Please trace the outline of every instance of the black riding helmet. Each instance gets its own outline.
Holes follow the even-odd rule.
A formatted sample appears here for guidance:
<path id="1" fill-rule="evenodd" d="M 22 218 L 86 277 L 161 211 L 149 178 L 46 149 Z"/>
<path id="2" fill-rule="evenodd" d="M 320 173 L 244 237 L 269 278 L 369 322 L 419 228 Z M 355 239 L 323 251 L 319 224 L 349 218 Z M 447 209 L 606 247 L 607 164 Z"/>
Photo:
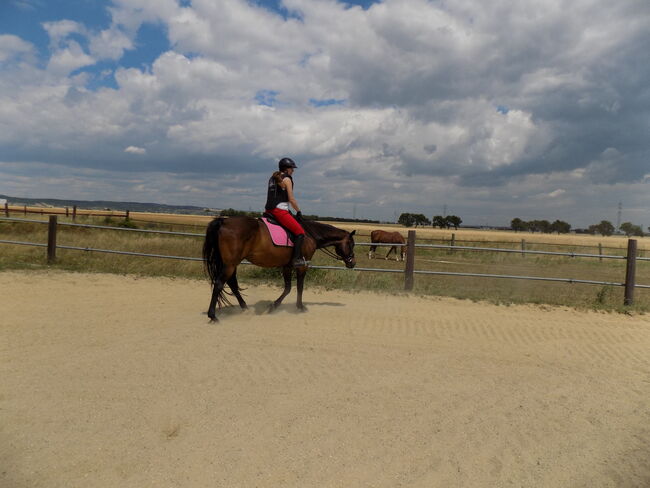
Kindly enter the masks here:
<path id="1" fill-rule="evenodd" d="M 290 158 L 285 157 L 280 160 L 278 164 L 280 172 L 281 171 L 290 168 L 297 168 L 297 166 L 295 162 Z"/>

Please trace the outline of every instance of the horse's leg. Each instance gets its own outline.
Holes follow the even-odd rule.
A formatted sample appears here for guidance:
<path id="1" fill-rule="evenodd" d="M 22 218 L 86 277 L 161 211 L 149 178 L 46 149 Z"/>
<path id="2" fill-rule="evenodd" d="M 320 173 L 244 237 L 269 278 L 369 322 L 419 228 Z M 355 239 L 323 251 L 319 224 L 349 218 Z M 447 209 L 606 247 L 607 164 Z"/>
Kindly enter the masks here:
<path id="1" fill-rule="evenodd" d="M 376 246 L 370 246 L 369 252 L 368 255 L 368 259 L 372 259 L 376 250 Z"/>
<path id="2" fill-rule="evenodd" d="M 308 268 L 296 268 L 297 284 L 297 308 L 301 311 L 307 311 L 307 309 L 304 305 L 302 301 L 302 296 L 304 283 L 304 279 Z"/>
<path id="3" fill-rule="evenodd" d="M 396 249 L 395 246 L 392 246 L 389 250 L 385 257 L 386 260 L 388 260 L 389 256 L 391 253 L 392 252 Z"/>
<path id="4" fill-rule="evenodd" d="M 240 290 L 237 279 L 236 272 L 236 268 L 232 275 L 228 280 L 227 283 L 237 300 L 240 306 L 244 310 L 248 308 L 246 303 L 241 295 Z"/>
<path id="5" fill-rule="evenodd" d="M 220 299 L 224 300 L 223 293 L 223 289 L 226 283 L 237 267 L 233 266 L 225 266 L 221 274 L 214 283 L 212 295 L 208 311 L 208 316 L 212 322 L 218 322 L 216 315 L 216 307 Z"/>
<path id="6" fill-rule="evenodd" d="M 291 281 L 293 266 L 285 266 L 282 270 L 284 281 L 285 286 L 283 291 L 281 295 L 271 304 L 269 308 L 269 312 L 273 311 L 280 305 L 283 300 L 289 293 L 291 289 Z"/>

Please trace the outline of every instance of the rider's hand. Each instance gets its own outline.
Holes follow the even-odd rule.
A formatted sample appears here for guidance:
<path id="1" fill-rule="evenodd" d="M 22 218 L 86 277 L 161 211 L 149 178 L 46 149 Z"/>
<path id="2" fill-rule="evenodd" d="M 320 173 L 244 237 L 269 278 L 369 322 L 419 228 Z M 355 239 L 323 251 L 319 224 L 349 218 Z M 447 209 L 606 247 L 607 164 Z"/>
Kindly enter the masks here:
<path id="1" fill-rule="evenodd" d="M 300 211 L 299 210 L 296 214 L 296 218 L 298 219 L 302 219 L 302 212 Z"/>

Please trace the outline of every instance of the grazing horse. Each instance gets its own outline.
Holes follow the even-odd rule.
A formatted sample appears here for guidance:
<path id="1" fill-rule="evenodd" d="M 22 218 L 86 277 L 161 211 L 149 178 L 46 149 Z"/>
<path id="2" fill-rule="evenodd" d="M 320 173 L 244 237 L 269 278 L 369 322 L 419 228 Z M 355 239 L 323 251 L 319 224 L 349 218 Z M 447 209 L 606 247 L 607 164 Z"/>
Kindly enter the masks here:
<path id="1" fill-rule="evenodd" d="M 249 217 L 235 217 L 225 218 L 217 217 L 208 225 L 203 248 L 203 256 L 207 273 L 213 288 L 207 316 L 213 321 L 218 321 L 215 310 L 217 303 L 220 306 L 229 304 L 225 296 L 224 285 L 228 285 L 242 309 L 248 308 L 241 295 L 236 276 L 237 266 L 245 259 L 260 267 L 282 267 L 285 287 L 280 297 L 271 304 L 269 311 L 276 309 L 291 290 L 292 263 L 292 247 L 279 247 L 274 245 L 268 230 L 262 220 Z M 342 259 L 348 268 L 352 268 L 356 265 L 353 236 L 355 231 L 349 232 L 326 224 L 304 220 L 300 222 L 307 233 L 302 248 L 305 259 L 310 260 L 317 249 L 333 246 L 336 254 L 326 250 L 329 255 Z M 298 297 L 297 308 L 303 311 L 307 310 L 302 302 L 302 295 L 305 275 L 307 271 L 307 266 L 296 268 Z"/>
<path id="2" fill-rule="evenodd" d="M 380 230 L 375 230 L 371 232 L 371 242 L 374 243 L 397 244 L 404 244 L 406 239 L 398 232 L 391 232 Z M 405 259 L 405 246 L 392 246 L 384 258 L 387 259 L 391 252 L 395 251 L 396 259 L 397 261 Z M 377 246 L 371 246 L 367 258 L 372 259 L 376 250 Z M 397 247 L 401 247 L 398 254 Z"/>

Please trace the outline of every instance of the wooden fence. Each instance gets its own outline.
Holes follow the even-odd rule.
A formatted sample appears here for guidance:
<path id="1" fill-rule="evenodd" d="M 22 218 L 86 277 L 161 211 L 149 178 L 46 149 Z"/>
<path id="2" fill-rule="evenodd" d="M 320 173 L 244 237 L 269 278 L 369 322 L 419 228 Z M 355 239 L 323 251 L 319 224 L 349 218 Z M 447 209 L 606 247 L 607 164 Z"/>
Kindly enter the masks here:
<path id="1" fill-rule="evenodd" d="M 23 206 L 22 207 L 13 205 L 10 207 L 8 203 L 4 203 L 4 213 L 5 217 L 10 217 L 11 214 L 22 214 L 25 216 L 29 214 L 50 215 L 64 215 L 67 217 L 72 217 L 73 221 L 79 216 L 113 217 L 129 219 L 130 215 L 130 211 L 128 210 L 121 212 L 110 210 L 85 210 L 78 209 L 76 205 L 73 206 L 71 211 L 67 206 L 62 209 L 48 208 L 39 208 Z"/>
<path id="2" fill-rule="evenodd" d="M 145 222 L 166 223 L 168 222 L 157 221 L 132 217 L 129 210 L 124 211 L 102 210 L 78 209 L 76 205 L 70 210 L 68 206 L 61 210 L 49 208 L 39 208 L 11 205 L 4 203 L 4 215 L 9 218 L 11 214 L 21 214 L 25 216 L 29 214 L 50 215 L 64 215 L 68 217 L 72 216 L 72 220 L 76 221 L 77 216 L 111 217 L 129 219 L 135 222 Z M 515 246 L 522 251 L 522 258 L 527 254 L 523 251 L 529 250 L 533 247 L 542 247 L 551 248 L 555 247 L 584 249 L 589 248 L 598 249 L 598 254 L 602 255 L 604 250 L 613 250 L 620 251 L 624 249 L 620 247 L 604 246 L 601 242 L 596 245 L 541 242 L 529 242 L 523 238 L 517 241 L 504 241 L 490 240 L 489 244 L 500 245 L 510 245 Z M 448 238 L 424 237 L 420 235 L 417 239 L 420 242 L 432 242 L 448 243 L 452 247 L 460 247 L 465 243 L 475 243 L 483 241 L 477 240 L 458 239 L 455 232 Z M 173 222 L 174 226 L 196 227 L 202 224 L 192 224 Z M 370 237 L 369 233 L 357 232 L 356 236 L 365 237 Z M 639 255 L 644 251 L 638 249 Z"/>
<path id="3" fill-rule="evenodd" d="M 564 252 L 539 251 L 450 245 L 416 244 L 416 230 L 409 230 L 406 244 L 386 244 L 357 242 L 357 246 L 406 246 L 406 257 L 404 269 L 354 268 L 357 272 L 384 272 L 404 274 L 404 289 L 408 291 L 413 290 L 414 274 L 514 279 L 616 286 L 624 287 L 624 305 L 633 305 L 635 288 L 643 288 L 650 289 L 650 285 L 640 285 L 635 282 L 637 260 L 650 261 L 650 258 L 637 258 L 637 241 L 629 238 L 626 256 Z M 458 251 L 520 253 L 542 255 L 610 259 L 626 259 L 626 273 L 624 282 L 608 282 L 591 280 L 515 275 L 508 275 L 419 270 L 415 270 L 415 260 L 416 248 L 452 249 Z M 134 229 L 70 223 L 58 223 L 57 215 L 50 215 L 49 221 L 31 220 L 4 217 L 0 220 L 9 221 L 48 224 L 48 237 L 47 244 L 2 240 L 0 243 L 8 244 L 47 247 L 47 256 L 49 264 L 55 262 L 57 249 L 76 250 L 149 257 L 198 261 L 204 261 L 200 258 L 181 256 L 173 256 L 82 247 L 57 245 L 57 230 L 59 226 L 71 226 L 132 232 L 166 234 L 171 235 L 204 237 L 204 234 L 153 230 Z M 346 270 L 349 268 L 336 266 L 310 266 L 315 269 Z M 243 264 L 252 264 L 244 261 Z"/>

